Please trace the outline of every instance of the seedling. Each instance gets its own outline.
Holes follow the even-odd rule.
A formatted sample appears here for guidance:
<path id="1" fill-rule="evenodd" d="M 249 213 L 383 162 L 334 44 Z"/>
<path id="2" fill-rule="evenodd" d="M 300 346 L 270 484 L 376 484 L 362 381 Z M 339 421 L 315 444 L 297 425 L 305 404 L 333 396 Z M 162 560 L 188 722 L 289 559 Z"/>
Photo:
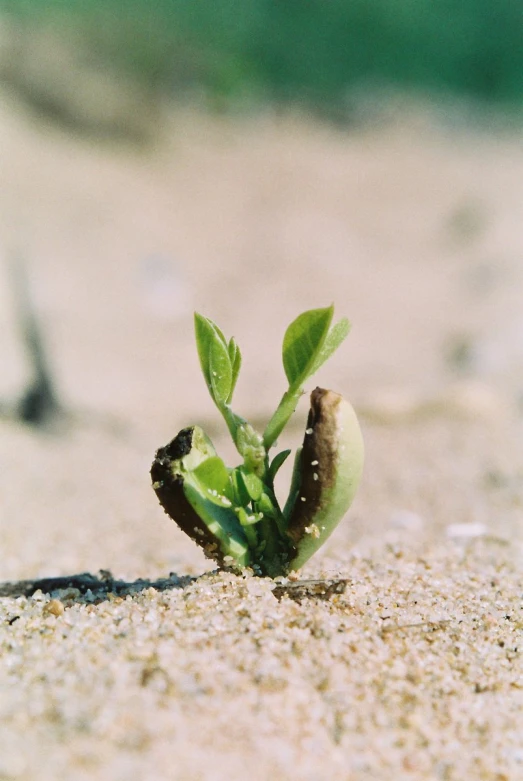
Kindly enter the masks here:
<path id="1" fill-rule="evenodd" d="M 271 457 L 270 451 L 295 410 L 307 381 L 334 352 L 347 336 L 351 326 L 346 318 L 332 325 L 334 311 L 332 307 L 305 311 L 291 323 L 284 336 L 282 355 L 288 387 L 262 435 L 230 408 L 242 361 L 239 347 L 232 337 L 228 342 L 215 322 L 195 313 L 196 344 L 202 371 L 212 399 L 223 417 L 242 460 L 241 464 L 233 468 L 226 467 L 207 435 L 196 425 L 184 429 L 167 445 L 157 451 L 151 470 L 153 487 L 164 510 L 219 566 L 250 567 L 257 573 L 274 577 L 299 569 L 328 538 L 348 509 L 357 490 L 363 466 L 363 442 L 358 422 L 352 406 L 340 394 L 319 388 L 313 390 L 303 444 L 296 452 L 290 493 L 282 508 L 276 497 L 274 487 L 275 475 L 292 451 L 284 450 Z"/>

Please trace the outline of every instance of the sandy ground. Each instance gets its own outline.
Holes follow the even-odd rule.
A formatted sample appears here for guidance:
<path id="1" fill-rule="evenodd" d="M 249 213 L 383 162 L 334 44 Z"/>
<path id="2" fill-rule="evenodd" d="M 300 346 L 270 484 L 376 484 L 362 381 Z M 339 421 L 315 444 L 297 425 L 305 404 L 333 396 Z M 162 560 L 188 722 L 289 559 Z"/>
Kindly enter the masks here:
<path id="1" fill-rule="evenodd" d="M 0 420 L 0 582 L 109 570 L 120 583 L 85 591 L 72 587 L 0 599 L 0 779 L 53 779 L 217 781 L 227 779 L 502 779 L 523 779 L 522 546 L 523 459 L 520 415 L 523 357 L 523 150 L 517 133 L 487 133 L 414 113 L 380 128 L 342 132 L 303 118 L 265 115 L 248 120 L 215 119 L 181 110 L 175 113 L 151 150 L 91 143 L 36 120 L 6 92 L 0 104 L 0 307 L 0 398 L 13 401 L 28 378 L 16 326 L 6 261 L 17 252 L 27 259 L 67 420 L 54 432 L 39 432 L 8 419 Z M 360 413 L 368 453 L 364 481 L 350 514 L 301 576 L 347 580 L 345 592 L 297 599 L 292 590 L 276 599 L 271 581 L 216 572 L 160 509 L 149 484 L 148 470 L 155 449 L 191 422 L 202 423 L 229 460 L 234 456 L 199 374 L 190 322 L 194 307 L 217 321 L 244 349 L 244 366 L 236 396 L 236 408 L 261 427 L 284 390 L 279 348 L 285 327 L 300 310 L 332 303 L 354 323 L 348 342 L 318 376 L 318 382 L 348 395 Z M 282 444 L 297 444 L 307 411 L 304 403 Z"/>

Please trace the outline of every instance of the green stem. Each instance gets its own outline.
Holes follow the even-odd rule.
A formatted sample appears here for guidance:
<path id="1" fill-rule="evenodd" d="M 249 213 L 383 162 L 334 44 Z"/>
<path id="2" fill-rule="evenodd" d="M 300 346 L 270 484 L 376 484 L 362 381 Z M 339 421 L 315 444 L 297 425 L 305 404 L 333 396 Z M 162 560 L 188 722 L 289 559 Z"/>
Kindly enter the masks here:
<path id="1" fill-rule="evenodd" d="M 238 448 L 237 437 L 238 428 L 243 425 L 247 425 L 247 421 L 232 411 L 229 405 L 219 405 L 218 407 L 226 423 L 236 447 Z"/>
<path id="2" fill-rule="evenodd" d="M 294 412 L 301 396 L 304 392 L 302 388 L 295 389 L 289 388 L 282 398 L 276 410 L 268 424 L 263 435 L 263 441 L 264 447 L 268 450 L 274 443 Z"/>
<path id="3" fill-rule="evenodd" d="M 265 563 L 264 569 L 266 569 L 274 559 L 277 551 L 277 547 L 276 543 L 277 539 L 273 525 L 270 518 L 265 518 L 257 524 L 261 540 L 265 540 L 265 547 L 262 554 L 262 558 Z"/>
<path id="4" fill-rule="evenodd" d="M 247 539 L 248 545 L 250 550 L 254 553 L 259 543 L 257 534 L 256 529 L 254 525 L 246 525 L 242 527 L 243 531 Z"/>

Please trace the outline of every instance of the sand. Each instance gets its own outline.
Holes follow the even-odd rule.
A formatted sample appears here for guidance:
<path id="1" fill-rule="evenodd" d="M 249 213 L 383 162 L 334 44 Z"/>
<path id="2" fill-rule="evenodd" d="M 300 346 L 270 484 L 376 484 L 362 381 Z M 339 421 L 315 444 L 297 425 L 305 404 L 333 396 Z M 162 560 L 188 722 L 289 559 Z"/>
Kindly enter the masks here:
<path id="1" fill-rule="evenodd" d="M 60 397 L 67 413 L 52 431 L 38 431 L 6 417 L 0 421 L 0 582 L 0 638 L 0 779 L 107 781 L 259 779 L 446 779 L 523 779 L 522 548 L 523 459 L 520 417 L 523 159 L 518 135 L 457 126 L 419 112 L 379 127 L 341 131 L 302 117 L 213 118 L 186 110 L 175 110 L 151 150 L 91 142 L 36 119 L 7 94 L 0 110 L 0 238 L 3 258 L 19 251 L 27 260 Z M 192 308 L 216 319 L 227 334 L 234 334 L 245 354 L 235 406 L 261 427 L 284 389 L 279 353 L 284 327 L 302 309 L 331 303 L 354 322 L 348 342 L 318 376 L 318 382 L 348 395 L 360 414 L 368 454 L 363 483 L 346 520 L 300 575 L 303 585 L 217 571 L 160 510 L 147 476 L 154 451 L 187 424 L 201 423 L 230 462 L 235 457 L 199 374 L 192 333 Z M 0 395 L 7 402 L 17 398 L 28 376 L 17 333 L 6 265 L 0 274 Z M 280 444 L 297 445 L 305 422 L 306 401 Z M 25 580 L 65 578 L 28 587 Z"/>

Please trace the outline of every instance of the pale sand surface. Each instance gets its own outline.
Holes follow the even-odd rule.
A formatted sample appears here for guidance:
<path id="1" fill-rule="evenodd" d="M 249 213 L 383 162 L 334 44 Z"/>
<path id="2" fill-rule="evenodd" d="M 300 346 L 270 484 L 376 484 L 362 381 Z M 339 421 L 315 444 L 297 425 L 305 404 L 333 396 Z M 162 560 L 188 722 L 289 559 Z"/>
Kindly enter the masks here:
<path id="1" fill-rule="evenodd" d="M 520 412 L 523 358 L 522 263 L 523 150 L 517 137 L 438 127 L 417 116 L 377 130 L 342 132 L 297 118 L 213 119 L 181 112 L 151 153 L 91 144 L 35 122 L 7 97 L 0 112 L 0 248 L 4 257 L 18 250 L 31 262 L 35 295 L 46 324 L 50 355 L 70 420 L 57 432 L 36 433 L 9 420 L 0 421 L 0 582 L 110 570 L 127 588 L 83 593 L 73 588 L 0 599 L 0 779 L 42 781 L 54 779 L 217 781 L 223 779 L 507 779 L 523 778 L 523 625 L 522 546 L 523 462 Z M 278 352 L 285 326 L 300 310 L 332 302 L 355 323 L 348 341 L 317 381 L 349 396 L 360 411 L 367 450 L 365 478 L 352 510 L 322 551 L 303 569 L 303 578 L 348 579 L 346 591 L 329 598 L 275 599 L 272 581 L 217 572 L 159 509 L 147 473 L 154 451 L 190 422 L 201 422 L 230 461 L 233 456 L 200 377 L 192 339 L 192 308 L 209 315 L 238 340 L 246 358 L 237 393 L 237 408 L 262 426 L 284 388 Z M 27 374 L 14 325 L 7 273 L 0 274 L 0 395 L 8 401 L 18 393 Z M 284 442 L 296 445 L 305 416 L 305 402 Z M 156 588 L 133 581 L 165 578 Z"/>

